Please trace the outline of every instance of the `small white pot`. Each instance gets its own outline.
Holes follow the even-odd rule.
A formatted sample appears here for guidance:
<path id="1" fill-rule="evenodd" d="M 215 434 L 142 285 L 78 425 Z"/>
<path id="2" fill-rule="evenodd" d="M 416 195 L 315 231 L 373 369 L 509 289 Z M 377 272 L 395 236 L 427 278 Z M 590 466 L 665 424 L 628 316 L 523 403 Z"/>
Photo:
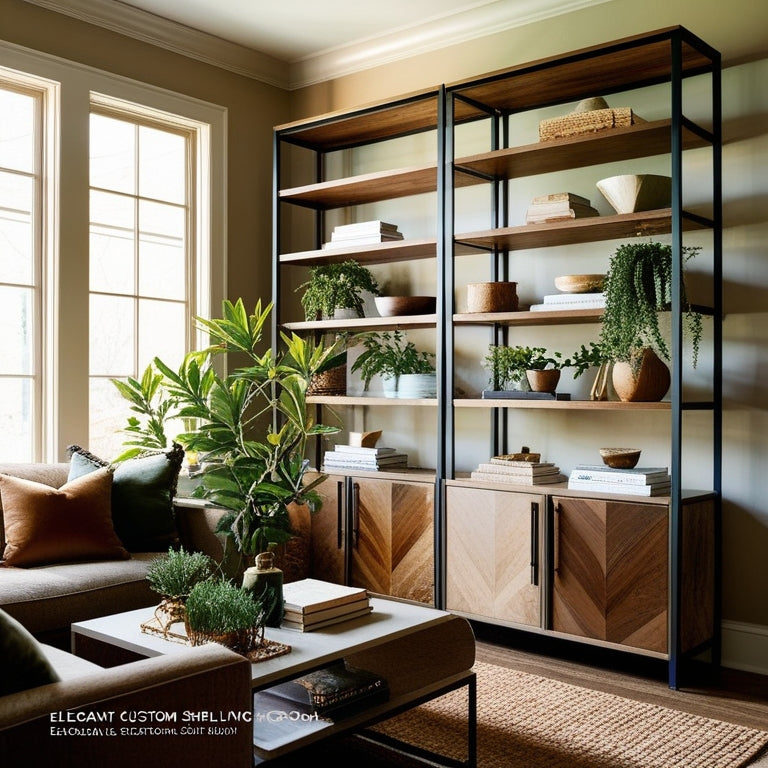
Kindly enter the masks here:
<path id="1" fill-rule="evenodd" d="M 397 393 L 397 397 L 418 399 L 423 398 L 435 398 L 437 394 L 436 373 L 429 373 L 425 374 L 404 374 L 399 377 Z"/>

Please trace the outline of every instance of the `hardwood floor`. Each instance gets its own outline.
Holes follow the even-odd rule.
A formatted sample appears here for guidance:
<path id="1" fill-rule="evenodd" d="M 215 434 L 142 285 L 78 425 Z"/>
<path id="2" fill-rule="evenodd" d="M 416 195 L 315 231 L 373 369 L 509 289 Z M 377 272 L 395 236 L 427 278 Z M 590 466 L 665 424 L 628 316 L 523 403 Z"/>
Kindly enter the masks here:
<path id="1" fill-rule="evenodd" d="M 677 691 L 669 688 L 665 663 L 657 660 L 580 644 L 557 641 L 476 623 L 477 660 L 517 669 L 569 683 L 728 722 L 768 731 L 768 677 L 722 668 L 717 676 L 703 674 L 694 682 L 684 683 Z"/>

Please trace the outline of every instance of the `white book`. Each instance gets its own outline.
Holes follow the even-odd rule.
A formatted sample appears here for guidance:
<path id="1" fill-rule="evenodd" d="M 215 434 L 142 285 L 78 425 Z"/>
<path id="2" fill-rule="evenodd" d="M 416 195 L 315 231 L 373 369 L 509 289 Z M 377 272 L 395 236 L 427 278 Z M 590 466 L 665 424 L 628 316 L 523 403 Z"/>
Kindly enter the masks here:
<path id="1" fill-rule="evenodd" d="M 568 479 L 568 489 L 587 491 L 611 493 L 629 495 L 648 496 L 667 495 L 671 488 L 670 483 L 656 484 L 635 485 L 626 483 L 572 480 Z"/>
<path id="2" fill-rule="evenodd" d="M 670 477 L 667 468 L 614 469 L 597 465 L 579 465 L 570 472 L 569 479 L 579 481 L 615 482 L 625 484 L 643 485 L 657 483 L 669 483 Z"/>
<path id="3" fill-rule="evenodd" d="M 470 479 L 514 485 L 529 485 L 558 484 L 566 481 L 568 479 L 560 472 L 552 474 L 531 476 L 484 472 L 478 471 L 471 471 Z"/>
<path id="4" fill-rule="evenodd" d="M 397 225 L 379 220 L 370 220 L 372 221 L 357 222 L 335 226 L 332 234 L 336 234 L 341 236 L 352 234 L 370 234 L 382 232 L 396 233 L 399 230 Z"/>
<path id="5" fill-rule="evenodd" d="M 505 465 L 503 462 L 492 462 L 485 463 L 480 463 L 477 467 L 475 471 L 499 474 L 517 475 L 525 477 L 529 477 L 555 474 L 560 472 L 559 468 L 553 464 L 548 464 L 541 466 L 532 466 L 526 467 Z"/>
<path id="6" fill-rule="evenodd" d="M 549 303 L 542 303 L 534 304 L 529 307 L 529 311 L 549 311 L 554 312 L 579 309 L 600 309 L 605 308 L 605 298 L 601 299 L 595 299 L 591 301 L 563 302 L 557 304 Z"/>
<path id="7" fill-rule="evenodd" d="M 325 463 L 329 465 L 343 465 L 347 466 L 364 465 L 369 465 L 374 466 L 406 463 L 408 458 L 407 453 L 395 452 L 380 456 L 365 456 L 333 451 L 326 451 L 323 458 Z"/>
<path id="8" fill-rule="evenodd" d="M 555 304 L 562 303 L 588 303 L 597 300 L 604 300 L 605 296 L 604 292 L 595 292 L 591 293 L 562 293 L 543 296 L 543 303 L 547 304 L 551 303 Z"/>
<path id="9" fill-rule="evenodd" d="M 320 629 L 353 619 L 368 615 L 374 610 L 370 605 L 361 609 L 351 612 L 322 620 L 300 621 L 294 621 L 290 619 L 284 619 L 281 623 L 281 628 L 290 629 L 307 632 Z"/>
<path id="10" fill-rule="evenodd" d="M 347 453 L 355 455 L 370 456 L 379 456 L 397 453 L 396 449 L 391 447 L 368 447 L 356 446 L 345 444 L 336 444 L 334 450 L 337 453 Z"/>
<path id="11" fill-rule="evenodd" d="M 344 248 L 362 245 L 378 244 L 385 242 L 391 242 L 403 240 L 402 236 L 398 237 L 390 237 L 382 235 L 375 235 L 373 236 L 364 236 L 331 241 L 323 244 L 324 249 Z"/>
<path id="12" fill-rule="evenodd" d="M 334 606 L 353 602 L 367 596 L 367 589 L 355 587 L 309 578 L 300 580 L 284 583 L 283 588 L 283 594 L 285 610 L 305 615 Z"/>

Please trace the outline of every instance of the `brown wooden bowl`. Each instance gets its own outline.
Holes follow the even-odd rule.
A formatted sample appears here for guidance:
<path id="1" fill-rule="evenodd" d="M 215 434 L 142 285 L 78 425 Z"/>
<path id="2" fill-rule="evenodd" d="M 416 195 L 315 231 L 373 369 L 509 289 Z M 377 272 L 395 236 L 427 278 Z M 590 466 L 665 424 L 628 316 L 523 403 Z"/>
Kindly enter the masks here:
<path id="1" fill-rule="evenodd" d="M 621 448 L 601 448 L 600 454 L 605 464 L 611 468 L 624 469 L 632 469 L 637 465 L 641 453 L 641 449 Z"/>
<path id="2" fill-rule="evenodd" d="M 436 297 L 432 296 L 378 296 L 374 298 L 376 309 L 382 317 L 386 317 L 407 315 L 433 314 L 436 310 Z"/>

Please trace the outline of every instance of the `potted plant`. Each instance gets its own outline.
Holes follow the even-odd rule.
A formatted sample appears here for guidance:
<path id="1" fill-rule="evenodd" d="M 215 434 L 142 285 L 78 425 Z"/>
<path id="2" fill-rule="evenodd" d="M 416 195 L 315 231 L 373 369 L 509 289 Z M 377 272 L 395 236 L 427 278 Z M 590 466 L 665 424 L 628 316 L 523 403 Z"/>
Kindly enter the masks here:
<path id="1" fill-rule="evenodd" d="M 492 389 L 486 390 L 489 394 L 505 391 L 521 390 L 526 391 L 530 388 L 526 374 L 526 371 L 530 369 L 534 356 L 533 348 L 526 346 L 511 346 L 490 344 L 482 363 L 483 367 L 490 373 L 489 384 Z"/>
<path id="2" fill-rule="evenodd" d="M 341 340 L 329 344 L 282 333 L 283 352 L 259 351 L 264 328 L 272 308 L 258 302 L 252 314 L 247 312 L 241 299 L 223 302 L 223 318 L 209 320 L 199 317 L 196 322 L 210 334 L 211 344 L 205 349 L 188 353 L 176 372 L 158 358 L 153 360 L 154 373 L 147 376 L 154 382 L 160 377 L 156 391 L 171 405 L 163 411 L 164 418 L 194 419 L 195 428 L 176 437 L 187 449 L 198 452 L 204 465 L 194 496 L 207 499 L 228 511 L 219 520 L 217 532 L 227 534 L 227 558 L 224 568 L 231 577 L 237 577 L 269 544 L 288 544 L 293 534 L 292 514 L 295 519 L 320 503 L 315 489 L 326 477 L 321 474 L 305 484 L 309 463 L 304 454 L 310 437 L 337 433 L 339 428 L 315 423 L 307 408 L 307 388 L 315 375 L 345 359 L 346 351 Z M 245 357 L 247 364 L 222 377 L 216 373 L 213 363 L 217 355 L 232 352 Z"/>
<path id="3" fill-rule="evenodd" d="M 546 348 L 534 347 L 530 351 L 526 376 L 531 390 L 535 392 L 555 392 L 561 375 L 562 355 L 559 351 L 549 353 Z"/>
<path id="4" fill-rule="evenodd" d="M 191 645 L 195 646 L 210 642 L 216 642 L 246 656 L 257 649 L 263 643 L 266 612 L 264 603 L 259 597 L 240 587 L 234 585 L 225 579 L 216 579 L 199 582 L 192 590 L 186 602 L 186 623 L 187 635 Z"/>
<path id="5" fill-rule="evenodd" d="M 408 386 L 405 390 L 408 397 L 434 397 L 436 393 L 434 359 L 435 353 L 418 350 L 415 344 L 407 339 L 400 330 L 359 334 L 359 339 L 365 348 L 352 365 L 351 372 L 360 372 L 366 392 L 374 376 L 381 376 L 384 381 L 393 382 L 395 394 L 399 392 L 399 383 L 406 377 L 425 377 L 427 381 L 421 381 L 416 387 Z"/>
<path id="6" fill-rule="evenodd" d="M 154 613 L 161 629 L 166 635 L 173 623 L 185 620 L 186 610 L 185 606 L 187 598 L 196 584 L 213 578 L 213 563 L 209 556 L 200 552 L 187 553 L 182 546 L 177 551 L 170 547 L 166 555 L 157 558 L 148 565 L 146 576 L 152 590 L 161 595 L 162 601 Z"/>
<path id="7" fill-rule="evenodd" d="M 380 288 L 371 271 L 354 260 L 348 260 L 343 262 L 322 265 L 310 268 L 310 278 L 295 290 L 304 290 L 301 300 L 306 320 L 339 317 L 337 310 L 350 310 L 351 316 L 364 317 L 364 300 L 363 293 L 367 291 L 374 296 L 380 295 Z"/>
<path id="8" fill-rule="evenodd" d="M 669 308 L 672 298 L 672 246 L 652 241 L 643 241 L 621 245 L 612 256 L 604 284 L 605 306 L 600 335 L 600 345 L 607 359 L 613 361 L 613 374 L 614 386 L 621 399 L 640 400 L 658 400 L 664 395 L 669 385 L 669 371 L 664 361 L 670 359 L 669 347 L 660 327 L 659 313 Z M 696 366 L 702 333 L 702 315 L 691 307 L 686 294 L 685 280 L 681 279 L 680 298 L 684 330 L 690 336 L 693 365 Z M 683 247 L 683 263 L 698 254 L 699 247 Z M 627 383 L 620 383 L 622 375 Z M 641 368 L 647 369 L 643 377 Z"/>

